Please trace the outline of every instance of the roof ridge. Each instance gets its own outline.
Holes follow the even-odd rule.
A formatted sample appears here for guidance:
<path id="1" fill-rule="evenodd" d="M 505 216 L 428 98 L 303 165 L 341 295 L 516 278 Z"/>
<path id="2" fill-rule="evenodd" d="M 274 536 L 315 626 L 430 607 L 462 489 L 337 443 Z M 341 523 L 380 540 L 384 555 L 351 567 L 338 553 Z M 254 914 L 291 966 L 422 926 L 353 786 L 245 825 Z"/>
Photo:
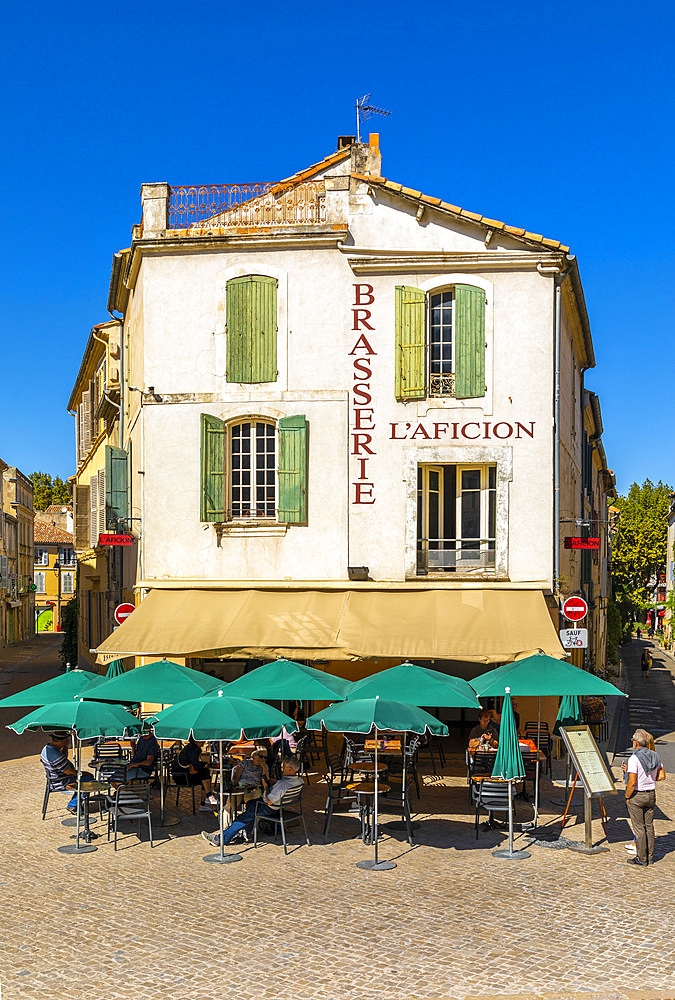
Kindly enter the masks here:
<path id="1" fill-rule="evenodd" d="M 501 221 L 489 218 L 444 201 L 438 198 L 428 196 L 419 191 L 404 186 L 398 183 L 376 175 L 366 175 L 352 172 L 351 176 L 358 180 L 371 184 L 375 184 L 403 197 L 416 201 L 421 204 L 452 215 L 463 220 L 481 225 L 489 229 L 494 229 L 531 243 L 537 243 L 552 249 L 557 249 L 563 252 L 569 252 L 569 247 L 560 242 L 526 230 L 524 228 L 511 226 Z"/>

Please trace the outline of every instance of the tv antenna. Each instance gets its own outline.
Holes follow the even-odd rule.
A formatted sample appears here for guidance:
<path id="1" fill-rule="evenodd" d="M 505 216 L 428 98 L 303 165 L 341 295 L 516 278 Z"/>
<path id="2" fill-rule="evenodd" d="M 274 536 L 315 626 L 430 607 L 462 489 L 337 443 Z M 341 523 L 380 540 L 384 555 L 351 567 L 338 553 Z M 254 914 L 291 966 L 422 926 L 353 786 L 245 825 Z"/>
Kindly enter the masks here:
<path id="1" fill-rule="evenodd" d="M 377 107 L 369 103 L 373 93 L 367 93 L 356 101 L 357 142 L 361 142 L 360 132 L 361 120 L 366 121 L 375 115 L 388 116 L 393 112 Z"/>

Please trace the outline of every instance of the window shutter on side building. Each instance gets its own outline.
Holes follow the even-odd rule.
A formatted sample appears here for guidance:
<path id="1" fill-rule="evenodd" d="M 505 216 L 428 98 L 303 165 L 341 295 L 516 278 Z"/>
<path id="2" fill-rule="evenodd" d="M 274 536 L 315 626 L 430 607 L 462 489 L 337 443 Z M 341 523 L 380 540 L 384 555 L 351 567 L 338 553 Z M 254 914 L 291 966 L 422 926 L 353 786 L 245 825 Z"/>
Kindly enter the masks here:
<path id="1" fill-rule="evenodd" d="M 89 487 L 85 485 L 75 485 L 73 490 L 74 512 L 74 543 L 76 551 L 81 551 L 89 547 L 89 523 L 90 519 L 89 508 Z"/>
<path id="2" fill-rule="evenodd" d="M 426 297 L 422 290 L 409 286 L 395 286 L 395 395 L 398 400 L 420 399 L 426 396 L 425 375 L 426 364 L 425 337 L 425 325 Z"/>
<path id="3" fill-rule="evenodd" d="M 485 396 L 485 291 L 475 286 L 456 284 L 455 289 L 455 394 L 456 398 L 476 398 Z"/>
<path id="4" fill-rule="evenodd" d="M 106 530 L 115 533 L 122 532 L 126 529 L 127 509 L 127 454 L 125 450 L 117 447 L 106 445 L 105 450 L 105 510 Z"/>
<path id="5" fill-rule="evenodd" d="M 307 500 L 307 425 L 304 414 L 279 419 L 279 449 L 278 478 L 279 488 L 278 519 L 280 523 L 306 524 L 308 515 Z"/>
<path id="6" fill-rule="evenodd" d="M 225 518 L 224 489 L 224 453 L 225 431 L 223 421 L 207 414 L 201 414 L 201 452 L 200 459 L 201 467 L 200 520 L 204 522 L 222 522 Z"/>
<path id="7" fill-rule="evenodd" d="M 277 377 L 277 279 L 265 276 L 248 275 L 227 281 L 226 298 L 227 348 L 226 377 L 228 382 L 251 383 L 275 382 Z"/>

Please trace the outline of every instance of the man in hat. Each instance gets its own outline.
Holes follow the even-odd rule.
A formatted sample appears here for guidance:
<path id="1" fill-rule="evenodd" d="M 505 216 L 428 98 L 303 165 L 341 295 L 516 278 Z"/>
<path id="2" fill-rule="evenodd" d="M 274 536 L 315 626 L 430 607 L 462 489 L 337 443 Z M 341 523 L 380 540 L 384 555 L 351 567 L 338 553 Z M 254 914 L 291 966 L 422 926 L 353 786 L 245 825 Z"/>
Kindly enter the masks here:
<path id="1" fill-rule="evenodd" d="M 67 748 L 70 736 L 69 731 L 57 731 L 50 734 L 50 741 L 46 744 L 41 753 L 41 761 L 49 778 L 52 791 L 71 791 L 77 782 L 77 772 L 67 755 Z M 76 812 L 77 806 L 77 791 L 75 786 L 75 791 L 66 808 L 71 812 Z M 91 780 L 94 776 L 88 772 L 82 772 L 82 780 Z"/>

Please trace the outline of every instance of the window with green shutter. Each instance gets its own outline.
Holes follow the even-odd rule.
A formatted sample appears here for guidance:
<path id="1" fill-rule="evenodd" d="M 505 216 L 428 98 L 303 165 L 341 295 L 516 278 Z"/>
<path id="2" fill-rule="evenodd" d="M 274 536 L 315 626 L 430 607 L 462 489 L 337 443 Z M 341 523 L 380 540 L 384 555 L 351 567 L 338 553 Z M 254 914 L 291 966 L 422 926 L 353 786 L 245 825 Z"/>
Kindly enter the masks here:
<path id="1" fill-rule="evenodd" d="M 122 533 L 126 530 L 126 522 L 128 514 L 127 503 L 127 482 L 128 458 L 125 450 L 114 446 L 105 445 L 105 530 L 109 532 Z"/>
<path id="2" fill-rule="evenodd" d="M 222 420 L 206 414 L 201 414 L 201 462 L 200 521 L 221 523 L 225 517 L 224 490 L 224 448 L 225 428 Z"/>
<path id="3" fill-rule="evenodd" d="M 426 306 L 425 295 L 422 290 L 409 286 L 396 286 L 395 293 L 395 394 L 398 400 L 422 399 L 426 396 L 425 374 L 426 365 L 425 334 L 425 318 Z"/>
<path id="4" fill-rule="evenodd" d="M 477 398 L 485 395 L 485 293 L 483 289 L 471 285 L 456 284 L 455 289 L 455 397 L 460 398 Z"/>
<path id="5" fill-rule="evenodd" d="M 305 416 L 299 415 L 279 419 L 279 458 L 278 471 L 279 495 L 278 520 L 283 523 L 298 524 L 307 524 L 307 425 Z"/>
<path id="6" fill-rule="evenodd" d="M 400 400 L 420 399 L 429 396 L 453 396 L 457 398 L 477 398 L 485 395 L 485 291 L 475 286 L 459 284 L 430 292 L 428 296 L 420 289 L 409 286 L 395 286 L 395 396 Z"/>
<path id="7" fill-rule="evenodd" d="M 226 289 L 227 358 L 226 363 L 226 380 L 230 382 L 251 384 L 277 381 L 277 279 L 268 276 L 248 275 L 228 280 Z"/>

